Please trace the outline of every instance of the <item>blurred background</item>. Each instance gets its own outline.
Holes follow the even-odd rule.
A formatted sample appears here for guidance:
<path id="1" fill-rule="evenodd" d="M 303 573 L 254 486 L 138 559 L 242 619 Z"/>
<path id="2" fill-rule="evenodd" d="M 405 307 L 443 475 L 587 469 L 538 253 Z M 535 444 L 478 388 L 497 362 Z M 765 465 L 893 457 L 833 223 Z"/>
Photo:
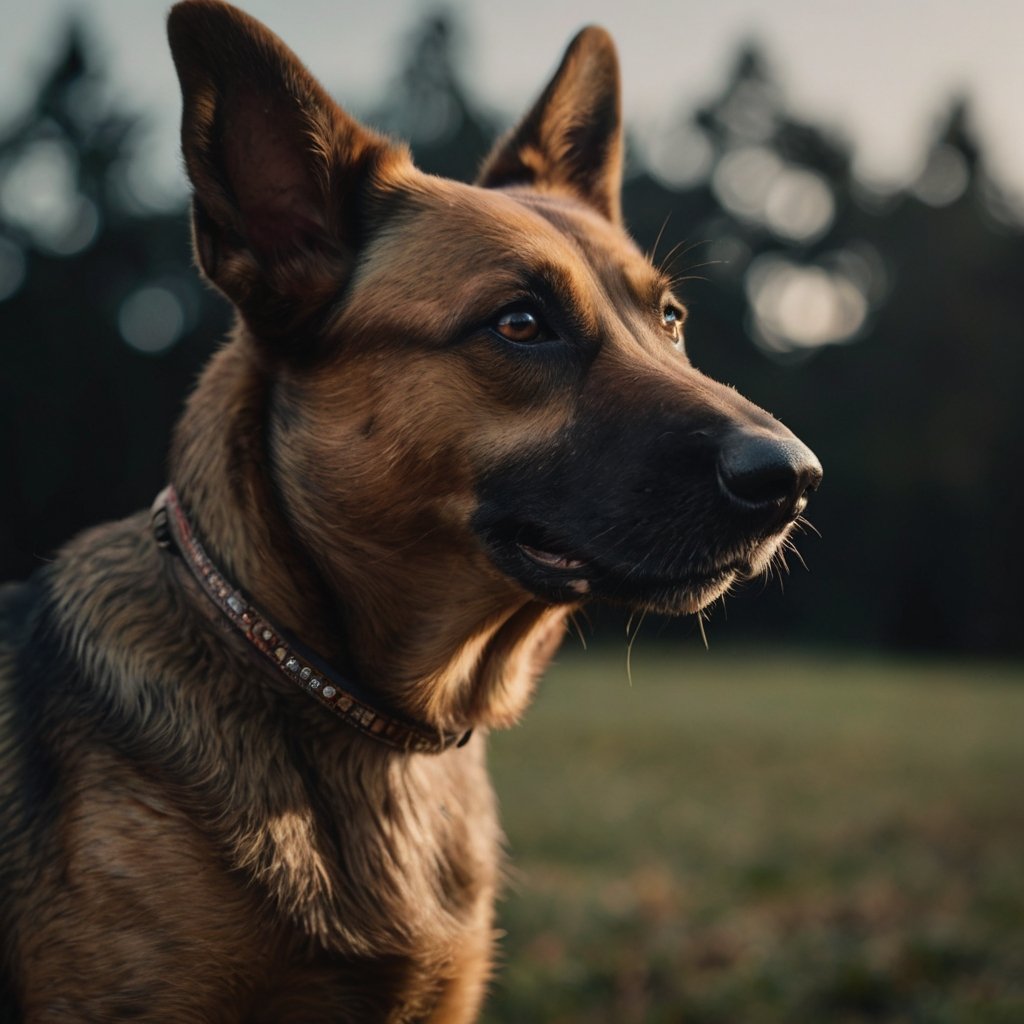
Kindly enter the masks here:
<path id="1" fill-rule="evenodd" d="M 1024 6 L 1008 0 L 817 4 L 808 0 L 541 4 L 487 4 L 252 2 L 242 5 L 272 25 L 351 112 L 410 141 L 422 169 L 468 180 L 494 137 L 527 107 L 582 23 L 604 22 L 621 45 L 629 142 L 624 208 L 632 234 L 681 278 L 692 361 L 778 415 L 817 451 L 827 473 L 803 537 L 789 574 L 736 595 L 705 622 L 709 652 L 693 622 L 635 622 L 598 612 L 584 631 L 590 652 L 567 649 L 523 727 L 495 739 L 495 765 L 518 878 L 502 908 L 506 963 L 489 1008 L 492 1021 L 1018 1021 L 1024 1019 L 1023 695 L 1024 443 Z M 0 431 L 5 459 L 0 517 L 0 578 L 25 577 L 80 527 L 146 506 L 162 484 L 168 435 L 191 383 L 229 324 L 226 304 L 202 285 L 190 263 L 185 184 L 177 153 L 178 92 L 162 35 L 164 4 L 147 0 L 37 1 L 0 35 Z"/>

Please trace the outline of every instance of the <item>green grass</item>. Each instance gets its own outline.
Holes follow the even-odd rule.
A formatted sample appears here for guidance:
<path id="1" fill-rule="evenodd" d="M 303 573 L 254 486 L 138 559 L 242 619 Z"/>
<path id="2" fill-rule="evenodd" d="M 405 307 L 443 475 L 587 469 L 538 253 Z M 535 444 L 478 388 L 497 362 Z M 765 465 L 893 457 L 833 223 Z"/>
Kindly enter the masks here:
<path id="1" fill-rule="evenodd" d="M 692 1022 L 696 1024 L 869 1021 L 999 1024 L 1024 1021 L 1024 675 L 1022 666 L 858 660 L 836 656 L 641 653 L 634 655 L 631 687 L 622 657 L 598 653 L 567 656 L 549 674 L 523 725 L 492 738 L 492 763 L 514 868 L 510 888 L 499 909 L 504 958 L 485 1015 L 488 1022 Z"/>

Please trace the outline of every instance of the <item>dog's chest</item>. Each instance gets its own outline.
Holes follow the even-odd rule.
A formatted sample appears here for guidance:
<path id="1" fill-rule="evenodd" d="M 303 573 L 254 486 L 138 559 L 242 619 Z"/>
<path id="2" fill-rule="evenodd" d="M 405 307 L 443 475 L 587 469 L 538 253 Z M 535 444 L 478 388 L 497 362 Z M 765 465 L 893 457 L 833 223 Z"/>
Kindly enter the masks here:
<path id="1" fill-rule="evenodd" d="M 460 795 L 449 793 L 448 806 L 435 812 L 447 831 L 433 833 L 431 807 L 376 807 L 357 789 L 333 799 L 337 813 L 329 824 L 297 802 L 286 812 L 239 830 L 232 845 L 116 755 L 95 751 L 76 762 L 76 794 L 65 819 L 64 850 L 48 851 L 45 887 L 60 894 L 57 904 L 34 914 L 35 926 L 25 934 L 20 958 L 38 993 L 60 992 L 68 963 L 89 963 L 91 983 L 83 977 L 73 1009 L 91 1019 L 119 1019 L 129 1013 L 141 1020 L 193 1019 L 238 1024 L 351 1020 L 392 1024 L 422 1019 L 450 978 L 462 947 L 489 948 L 495 849 L 478 841 L 468 823 L 456 821 Z"/>

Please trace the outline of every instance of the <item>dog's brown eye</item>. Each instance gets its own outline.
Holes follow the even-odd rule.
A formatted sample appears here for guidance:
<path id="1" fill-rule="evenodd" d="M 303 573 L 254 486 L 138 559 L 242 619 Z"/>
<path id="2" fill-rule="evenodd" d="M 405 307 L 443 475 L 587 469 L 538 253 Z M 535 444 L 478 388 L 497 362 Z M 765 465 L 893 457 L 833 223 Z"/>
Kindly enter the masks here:
<path id="1" fill-rule="evenodd" d="M 527 309 L 518 309 L 504 313 L 495 321 L 494 330 L 506 340 L 518 343 L 528 343 L 545 339 L 545 330 L 541 321 L 537 316 Z"/>

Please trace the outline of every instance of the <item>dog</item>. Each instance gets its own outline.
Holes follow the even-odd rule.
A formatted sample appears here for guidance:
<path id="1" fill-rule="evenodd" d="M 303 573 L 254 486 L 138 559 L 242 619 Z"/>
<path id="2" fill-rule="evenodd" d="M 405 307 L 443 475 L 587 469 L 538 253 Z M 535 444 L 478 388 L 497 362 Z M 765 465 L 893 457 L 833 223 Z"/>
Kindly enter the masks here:
<path id="1" fill-rule="evenodd" d="M 182 146 L 191 187 L 195 258 L 203 274 L 237 309 L 236 328 L 203 372 L 173 437 L 168 486 L 149 511 L 84 532 L 25 584 L 7 586 L 0 601 L 0 1016 L 4 1021 L 294 1022 L 463 1022 L 477 1018 L 492 968 L 501 836 L 485 763 L 485 735 L 520 718 L 574 608 L 598 600 L 678 615 L 694 613 L 770 563 L 822 477 L 817 458 L 772 416 L 694 369 L 684 353 L 684 305 L 624 231 L 620 209 L 622 144 L 616 51 L 603 29 L 583 29 L 534 106 L 488 157 L 474 186 L 428 176 L 415 169 L 406 148 L 348 117 L 269 29 L 219 0 L 185 0 L 169 13 L 169 41 L 183 92 Z"/>

